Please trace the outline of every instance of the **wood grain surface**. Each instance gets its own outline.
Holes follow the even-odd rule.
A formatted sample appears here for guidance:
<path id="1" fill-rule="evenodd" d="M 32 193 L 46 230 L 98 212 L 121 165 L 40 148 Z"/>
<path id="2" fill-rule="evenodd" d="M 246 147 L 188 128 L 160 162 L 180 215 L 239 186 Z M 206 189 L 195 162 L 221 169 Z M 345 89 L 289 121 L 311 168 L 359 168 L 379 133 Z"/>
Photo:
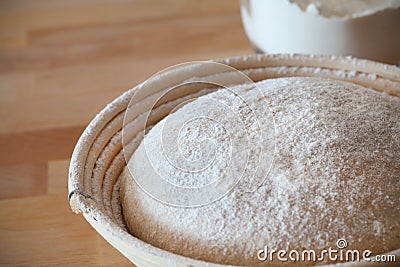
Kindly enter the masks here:
<path id="1" fill-rule="evenodd" d="M 98 235 L 82 217 L 72 213 L 67 202 L 67 178 L 69 159 L 77 139 L 92 117 L 111 100 L 158 71 L 176 63 L 252 53 L 240 21 L 239 1 L 232 0 L 36 0 L 2 0 L 0 4 L 0 266 L 132 266 L 125 258 Z"/>

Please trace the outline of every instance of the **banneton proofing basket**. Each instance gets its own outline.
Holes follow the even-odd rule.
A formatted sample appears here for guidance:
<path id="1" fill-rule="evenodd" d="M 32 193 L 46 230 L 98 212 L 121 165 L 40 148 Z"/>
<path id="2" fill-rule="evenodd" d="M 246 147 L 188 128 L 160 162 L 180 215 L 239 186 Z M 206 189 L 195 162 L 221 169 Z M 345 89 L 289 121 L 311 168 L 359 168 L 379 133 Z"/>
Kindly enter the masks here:
<path id="1" fill-rule="evenodd" d="M 133 95 L 138 91 L 139 85 L 125 93 L 106 106 L 90 123 L 80 138 L 73 152 L 69 172 L 69 192 L 68 199 L 72 210 L 76 213 L 81 213 L 90 224 L 112 245 L 137 266 L 227 266 L 218 264 L 200 261 L 179 255 L 157 248 L 135 237 L 128 232 L 124 224 L 119 197 L 119 177 L 126 164 L 125 157 L 129 158 L 137 147 L 143 136 L 140 132 L 143 127 L 132 127 L 127 138 L 124 134 L 125 156 L 122 145 L 122 130 L 125 112 Z M 347 81 L 400 97 L 400 68 L 375 62 L 347 57 L 278 54 L 274 55 L 256 55 L 237 57 L 215 60 L 215 62 L 223 63 L 243 72 L 256 82 L 264 79 L 297 76 L 321 77 Z M 136 116 L 149 111 L 143 109 L 140 103 L 153 98 L 160 92 L 189 80 L 195 75 L 199 77 L 218 77 L 230 84 L 235 85 L 235 79 L 226 72 L 221 72 L 221 68 L 214 68 L 209 65 L 198 62 L 189 69 L 183 68 L 164 73 L 146 85 L 147 90 L 142 91 L 134 97 L 138 102 Z M 181 98 L 189 94 L 194 94 L 204 88 L 194 83 L 188 90 L 181 90 L 169 97 L 168 101 Z M 381 263 L 366 262 L 349 262 L 335 266 L 385 266 Z M 155 124 L 171 111 L 166 109 L 152 118 L 151 124 Z M 400 249 L 387 253 L 400 255 Z M 131 116 L 128 120 L 134 123 L 135 118 Z"/>

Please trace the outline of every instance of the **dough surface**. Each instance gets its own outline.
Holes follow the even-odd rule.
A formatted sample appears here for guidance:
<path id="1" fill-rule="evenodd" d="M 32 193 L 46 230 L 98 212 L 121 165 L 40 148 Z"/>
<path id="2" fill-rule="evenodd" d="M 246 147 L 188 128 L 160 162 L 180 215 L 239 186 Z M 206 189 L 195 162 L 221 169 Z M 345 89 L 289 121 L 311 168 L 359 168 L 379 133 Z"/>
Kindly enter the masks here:
<path id="1" fill-rule="evenodd" d="M 400 248 L 400 207 L 399 198 L 400 180 L 400 99 L 353 84 L 329 79 L 295 77 L 264 80 L 257 83 L 257 88 L 247 85 L 236 86 L 231 90 L 221 89 L 188 103 L 166 117 L 149 131 L 129 162 L 121 176 L 121 200 L 125 222 L 130 232 L 135 236 L 159 248 L 196 259 L 224 264 L 255 266 L 280 266 L 284 263 L 277 260 L 262 262 L 257 259 L 257 252 L 266 246 L 270 249 L 286 251 L 312 249 L 318 253 L 330 247 L 337 249 L 336 243 L 337 239 L 346 239 L 348 249 L 371 250 L 375 255 Z M 132 178 L 130 172 L 144 181 L 157 174 L 173 185 L 180 187 L 200 187 L 211 184 L 219 187 L 218 178 L 223 177 L 230 181 L 241 178 L 231 191 L 212 203 L 198 207 L 178 207 L 165 204 L 148 195 Z M 248 187 L 254 185 L 254 181 L 261 181 L 262 185 L 249 192 Z M 321 262 L 301 262 L 308 265 L 321 264 Z M 166 190 L 165 195 L 174 196 L 175 192 Z M 297 266 L 298 262 L 289 262 L 284 264 Z M 200 195 L 199 199 L 209 197 Z M 265 113 L 265 117 L 256 115 Z"/>
<path id="2" fill-rule="evenodd" d="M 388 9 L 394 9 L 400 7 L 400 2 L 396 0 L 329 0 L 290 0 L 290 2 L 295 4 L 299 6 L 303 11 L 310 11 L 318 14 L 324 17 L 329 18 L 345 19 L 356 18 L 369 15 Z"/>

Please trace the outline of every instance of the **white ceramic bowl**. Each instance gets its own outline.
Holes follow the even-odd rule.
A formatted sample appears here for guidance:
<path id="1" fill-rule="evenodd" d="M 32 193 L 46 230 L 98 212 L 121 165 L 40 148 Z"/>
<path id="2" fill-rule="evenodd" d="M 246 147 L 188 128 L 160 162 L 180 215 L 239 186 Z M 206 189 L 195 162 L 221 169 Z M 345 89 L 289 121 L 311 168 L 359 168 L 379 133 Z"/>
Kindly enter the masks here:
<path id="1" fill-rule="evenodd" d="M 242 0 L 242 6 L 241 11 L 243 24 L 248 37 L 257 50 L 267 53 L 300 53 L 323 54 L 348 55 L 394 64 L 400 64 L 400 36 L 399 32 L 400 18 L 400 7 L 394 10 L 390 9 L 360 17 L 348 19 L 330 18 L 303 11 L 296 5 L 287 0 Z"/>

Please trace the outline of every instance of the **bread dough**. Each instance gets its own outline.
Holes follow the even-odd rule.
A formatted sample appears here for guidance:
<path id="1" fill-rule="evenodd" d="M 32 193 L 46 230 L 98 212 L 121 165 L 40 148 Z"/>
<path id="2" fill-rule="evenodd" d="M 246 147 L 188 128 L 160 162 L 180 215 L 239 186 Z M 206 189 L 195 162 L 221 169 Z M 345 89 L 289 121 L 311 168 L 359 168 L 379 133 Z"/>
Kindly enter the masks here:
<path id="1" fill-rule="evenodd" d="M 165 204 L 150 196 L 138 186 L 127 168 L 121 175 L 121 199 L 124 218 L 129 231 L 138 238 L 159 248 L 200 260 L 224 264 L 256 266 L 282 266 L 282 261 L 262 262 L 257 259 L 257 252 L 265 247 L 276 250 L 296 250 L 313 249 L 318 253 L 330 247 L 337 250 L 336 241 L 343 238 L 348 242 L 348 249 L 371 250 L 375 255 L 400 248 L 400 207 L 399 203 L 400 145 L 400 98 L 392 96 L 350 83 L 330 79 L 293 77 L 266 80 L 257 83 L 257 87 L 243 85 L 211 93 L 185 105 L 162 120 L 151 129 L 128 163 L 132 175 L 146 179 L 157 172 L 170 183 L 182 187 L 200 187 L 211 183 L 218 186 L 217 180 L 223 173 L 234 179 L 242 173 L 243 177 L 227 195 L 210 204 L 193 208 L 177 207 Z M 274 147 L 267 141 L 271 139 L 256 140 L 258 136 L 238 128 L 238 123 L 243 123 L 244 129 L 265 132 L 267 137 L 271 132 L 270 117 L 253 119 L 246 107 L 257 112 L 270 112 L 274 123 Z M 260 148 L 267 156 L 259 162 L 237 154 L 233 147 L 238 142 L 245 155 L 260 153 Z M 255 174 L 262 177 L 263 184 L 254 192 L 250 193 L 247 189 Z M 187 124 L 187 120 L 192 114 L 210 119 L 210 124 L 203 120 Z M 238 95 L 247 96 L 246 103 L 234 97 L 234 91 Z M 276 150 L 271 169 L 262 160 L 270 161 Z M 227 113 L 222 110 L 227 103 L 233 112 Z M 210 105 L 211 101 L 220 101 L 221 105 Z M 184 173 L 195 168 L 195 175 Z M 290 262 L 284 264 L 296 266 L 298 262 Z M 177 144 L 177 149 L 173 149 L 169 144 Z M 301 262 L 310 265 L 314 262 Z"/>
<path id="2" fill-rule="evenodd" d="M 395 9 L 400 7 L 400 2 L 397 0 L 329 0 L 290 0 L 290 2 L 295 4 L 299 6 L 303 11 L 307 12 L 316 13 L 322 16 L 327 18 L 346 19 L 357 18 L 369 15 L 388 9 Z"/>

